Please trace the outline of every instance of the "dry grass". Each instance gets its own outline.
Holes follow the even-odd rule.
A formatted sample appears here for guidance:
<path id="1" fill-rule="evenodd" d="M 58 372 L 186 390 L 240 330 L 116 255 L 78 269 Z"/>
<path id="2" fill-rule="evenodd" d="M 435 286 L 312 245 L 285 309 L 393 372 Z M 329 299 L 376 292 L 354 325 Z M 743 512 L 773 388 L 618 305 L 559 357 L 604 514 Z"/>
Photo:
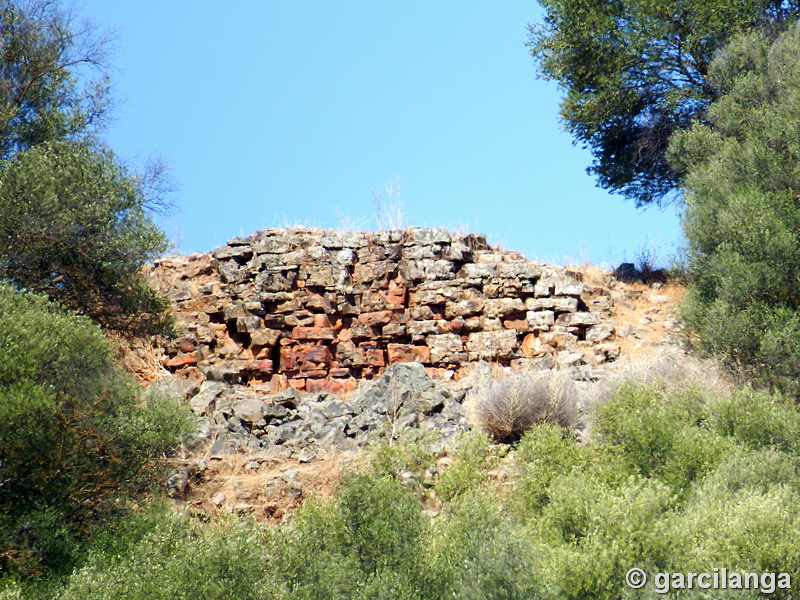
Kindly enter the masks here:
<path id="1" fill-rule="evenodd" d="M 161 343 L 157 340 L 147 339 L 131 339 L 115 332 L 104 332 L 115 349 L 115 359 L 122 368 L 136 377 L 139 382 L 144 384 L 169 374 L 163 365 L 165 353 Z"/>
<path id="2" fill-rule="evenodd" d="M 466 402 L 467 418 L 473 427 L 482 429 L 498 441 L 507 442 L 518 440 L 525 431 L 537 423 L 544 422 L 557 423 L 566 427 L 572 427 L 577 421 L 576 396 L 574 383 L 570 377 L 559 371 L 546 371 L 538 372 L 528 371 L 489 383 L 483 387 Z"/>
<path id="3" fill-rule="evenodd" d="M 205 467 L 191 483 L 186 500 L 194 510 L 215 517 L 228 513 L 251 513 L 256 520 L 275 523 L 280 522 L 312 495 L 321 498 L 329 497 L 345 472 L 354 469 L 354 465 L 366 459 L 347 452 L 342 453 L 330 452 L 316 457 L 308 462 L 299 462 L 296 458 L 286 459 L 270 459 L 240 453 L 222 458 L 207 457 Z"/>

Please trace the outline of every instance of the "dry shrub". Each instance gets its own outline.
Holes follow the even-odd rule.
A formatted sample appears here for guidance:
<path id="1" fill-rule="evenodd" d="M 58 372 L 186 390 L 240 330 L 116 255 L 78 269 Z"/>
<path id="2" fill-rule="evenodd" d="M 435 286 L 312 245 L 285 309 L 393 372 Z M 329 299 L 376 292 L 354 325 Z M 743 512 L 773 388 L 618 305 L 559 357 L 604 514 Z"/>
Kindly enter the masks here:
<path id="1" fill-rule="evenodd" d="M 467 405 L 468 417 L 472 425 L 483 430 L 498 441 L 509 442 L 518 440 L 524 432 L 537 423 L 545 422 L 556 423 L 565 427 L 572 427 L 577 421 L 576 392 L 573 380 L 564 373 L 556 371 L 523 372 L 504 379 L 494 381 L 482 387 L 471 398 Z"/>
<path id="2" fill-rule="evenodd" d="M 657 382 L 666 389 L 679 390 L 693 387 L 701 389 L 713 395 L 724 396 L 731 394 L 741 383 L 716 360 L 697 357 L 677 348 L 661 348 L 655 352 L 642 357 L 627 361 L 620 361 L 615 365 L 616 369 L 612 370 L 598 382 L 592 385 L 591 404 L 601 403 L 609 399 L 624 381 L 640 385 L 650 385 Z"/>

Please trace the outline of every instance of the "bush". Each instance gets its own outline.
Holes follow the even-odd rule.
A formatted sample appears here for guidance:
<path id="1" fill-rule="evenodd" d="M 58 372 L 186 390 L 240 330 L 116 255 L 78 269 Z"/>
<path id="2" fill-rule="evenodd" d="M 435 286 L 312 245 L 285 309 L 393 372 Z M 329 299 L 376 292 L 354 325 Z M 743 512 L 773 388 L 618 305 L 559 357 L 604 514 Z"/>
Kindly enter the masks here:
<path id="1" fill-rule="evenodd" d="M 800 243 L 797 235 L 800 219 L 797 164 L 800 153 L 797 130 L 800 114 L 800 28 L 794 23 L 781 32 L 756 31 L 733 39 L 717 56 L 709 68 L 709 81 L 720 95 L 701 122 L 675 136 L 670 143 L 671 163 L 683 176 L 685 198 L 684 227 L 688 243 L 690 291 L 683 313 L 699 349 L 722 358 L 727 364 L 761 383 L 796 394 L 800 393 Z"/>
<path id="2" fill-rule="evenodd" d="M 307 502 L 292 522 L 276 533 L 271 550 L 274 585 L 282 592 L 279 597 L 309 599 L 326 598 L 347 599 L 356 597 L 413 599 L 420 598 L 425 585 L 421 562 L 424 528 L 418 500 L 395 480 L 385 477 L 356 476 L 343 484 L 336 498 L 321 502 Z"/>
<path id="3" fill-rule="evenodd" d="M 680 490 L 712 469 L 733 446 L 732 440 L 716 434 L 709 429 L 709 411 L 705 397 L 695 387 L 671 392 L 656 384 L 637 386 L 627 384 L 620 387 L 611 399 L 598 407 L 593 423 L 595 431 L 600 440 L 639 474 L 646 477 L 658 477 Z"/>
<path id="4" fill-rule="evenodd" d="M 563 373 L 546 371 L 547 372 L 526 372 L 492 382 L 481 389 L 468 405 L 469 417 L 473 424 L 486 432 L 497 441 L 510 442 L 518 440 L 534 423 L 549 422 L 568 427 L 575 425 L 576 419 L 576 393 L 572 380 Z"/>
<path id="5" fill-rule="evenodd" d="M 149 407 L 140 403 L 136 386 L 114 366 L 108 342 L 90 320 L 68 314 L 38 295 L 18 291 L 4 283 L 0 287 L 0 484 L 0 573 L 11 570 L 35 575 L 52 569 L 63 573 L 72 566 L 76 544 L 92 527 L 120 507 L 119 499 L 142 482 L 135 478 L 152 459 L 170 447 L 190 427 L 186 412 L 169 399 L 151 399 Z"/>
<path id="6" fill-rule="evenodd" d="M 204 525 L 168 508 L 155 507 L 142 514 L 130 517 L 99 538 L 94 544 L 85 565 L 74 573 L 65 589 L 56 597 L 60 600 L 248 600 L 262 597 L 267 584 L 268 558 L 265 551 L 266 533 L 252 522 L 232 520 L 212 525 Z"/>

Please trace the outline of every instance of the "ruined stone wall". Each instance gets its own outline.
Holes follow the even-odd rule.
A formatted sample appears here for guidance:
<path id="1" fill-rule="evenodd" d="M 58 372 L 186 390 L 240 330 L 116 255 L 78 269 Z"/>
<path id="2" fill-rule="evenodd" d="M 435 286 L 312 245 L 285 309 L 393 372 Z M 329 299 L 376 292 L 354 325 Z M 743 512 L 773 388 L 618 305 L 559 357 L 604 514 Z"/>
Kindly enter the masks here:
<path id="1" fill-rule="evenodd" d="M 609 318 L 614 305 L 607 288 L 583 283 L 561 268 L 530 261 L 518 253 L 491 248 L 482 235 L 450 233 L 442 228 L 408 228 L 404 230 L 354 233 L 316 229 L 267 229 L 246 238 L 234 238 L 213 253 L 167 258 L 157 263 L 151 274 L 174 299 L 179 323 L 183 329 L 181 338 L 167 346 L 166 368 L 188 379 L 265 386 L 274 393 L 289 386 L 304 392 L 352 390 L 359 379 L 376 379 L 392 362 L 421 362 L 431 375 L 458 380 L 474 361 L 485 360 L 518 369 L 583 364 L 595 365 L 616 358 L 620 347 L 608 342 L 614 330 Z"/>

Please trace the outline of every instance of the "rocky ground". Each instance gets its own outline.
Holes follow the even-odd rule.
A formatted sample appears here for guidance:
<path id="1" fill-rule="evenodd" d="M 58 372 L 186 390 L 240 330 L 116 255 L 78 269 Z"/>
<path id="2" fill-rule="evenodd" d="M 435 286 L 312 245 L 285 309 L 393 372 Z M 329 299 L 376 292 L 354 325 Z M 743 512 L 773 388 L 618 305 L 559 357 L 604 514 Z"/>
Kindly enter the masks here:
<path id="1" fill-rule="evenodd" d="M 254 241 L 240 238 L 212 255 L 172 257 L 159 263 L 152 272 L 163 289 L 173 297 L 184 337 L 163 345 L 136 343 L 124 353 L 123 364 L 148 385 L 149 393 L 167 393 L 186 399 L 196 416 L 199 431 L 176 460 L 167 485 L 170 496 L 205 513 L 252 512 L 260 519 L 279 520 L 310 495 L 328 495 L 340 476 L 364 460 L 362 451 L 371 440 L 403 434 L 431 439 L 443 462 L 459 434 L 471 428 L 465 404 L 495 379 L 522 371 L 556 369 L 568 373 L 578 389 L 576 399 L 581 419 L 602 390 L 625 376 L 650 377 L 705 370 L 682 350 L 675 311 L 684 289 L 676 282 L 643 281 L 638 273 L 610 273 L 591 266 L 561 268 L 527 262 L 520 256 L 475 244 L 468 257 L 463 253 L 463 240 L 421 232 L 406 245 L 398 237 L 396 255 L 380 268 L 390 271 L 392 259 L 401 267 L 394 278 L 349 282 L 325 281 L 300 285 L 282 265 L 281 281 L 264 284 L 260 265 L 276 258 L 258 259 Z M 414 273 L 407 256 L 448 273 L 447 287 L 427 281 L 425 272 Z M 310 255 L 330 265 L 330 251 L 312 236 Z M 504 350 L 472 342 L 500 336 L 515 340 Z M 325 278 L 337 272 L 320 273 L 319 264 L 306 261 L 306 273 Z M 431 249 L 440 256 L 452 256 L 454 246 L 461 254 L 453 261 L 425 259 Z M 353 298 L 353 315 L 344 315 L 339 295 Z M 299 353 L 313 356 L 297 365 L 291 361 Z M 296 239 L 272 235 L 272 244 Z M 373 295 L 381 295 L 383 304 L 374 304 Z"/>

